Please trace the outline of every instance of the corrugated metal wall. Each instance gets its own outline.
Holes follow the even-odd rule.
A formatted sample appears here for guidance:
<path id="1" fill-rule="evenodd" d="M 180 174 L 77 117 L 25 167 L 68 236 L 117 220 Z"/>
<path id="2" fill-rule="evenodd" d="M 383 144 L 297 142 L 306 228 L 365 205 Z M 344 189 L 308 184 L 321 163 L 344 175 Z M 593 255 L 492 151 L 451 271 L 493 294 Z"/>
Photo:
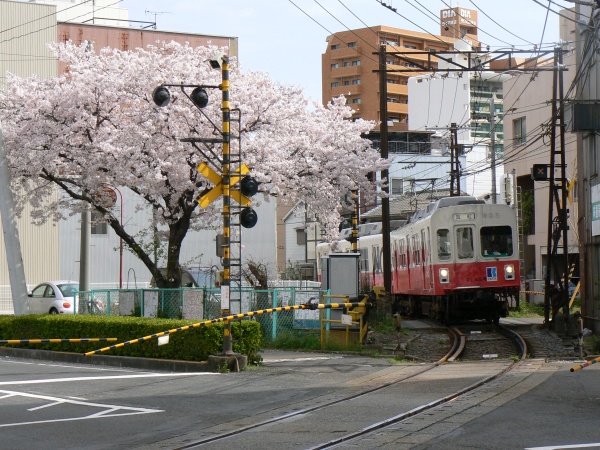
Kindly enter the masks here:
<path id="1" fill-rule="evenodd" d="M 57 62 L 48 51 L 47 43 L 57 40 L 57 26 L 54 6 L 0 0 L 0 86 L 4 84 L 7 72 L 24 77 L 34 75 L 41 77 L 57 76 Z M 26 206 L 22 218 L 18 220 L 18 226 L 27 283 L 32 284 L 50 279 L 58 278 L 59 272 L 59 253 L 58 225 L 50 224 L 39 227 L 31 224 L 30 209 Z M 9 281 L 4 242 L 0 239 L 0 284 L 3 288 L 0 297 L 0 310 L 9 310 L 13 307 L 7 288 Z"/>
<path id="2" fill-rule="evenodd" d="M 35 74 L 41 77 L 57 76 L 57 63 L 48 50 L 46 44 L 57 40 L 57 28 L 55 12 L 55 6 L 8 1 L 0 0 L 0 59 L 0 84 L 4 83 L 7 71 L 20 76 L 29 76 Z"/>

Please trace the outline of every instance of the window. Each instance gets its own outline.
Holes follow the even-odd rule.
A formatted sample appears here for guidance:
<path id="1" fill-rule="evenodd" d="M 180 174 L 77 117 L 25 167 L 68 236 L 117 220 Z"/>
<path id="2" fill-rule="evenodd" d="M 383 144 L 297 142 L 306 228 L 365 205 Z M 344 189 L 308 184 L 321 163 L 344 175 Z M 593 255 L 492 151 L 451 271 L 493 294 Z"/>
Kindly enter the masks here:
<path id="1" fill-rule="evenodd" d="M 340 83 L 338 82 L 332 82 L 331 85 L 332 88 L 339 87 L 340 85 Z"/>
<path id="2" fill-rule="evenodd" d="M 344 62 L 343 63 L 343 67 L 348 67 L 350 66 L 350 62 L 346 61 Z"/>
<path id="3" fill-rule="evenodd" d="M 411 178 L 391 178 L 390 181 L 390 194 L 395 195 L 401 195 L 407 192 L 410 192 L 413 179 Z M 395 118 L 394 122 L 398 122 L 398 118 Z"/>
<path id="4" fill-rule="evenodd" d="M 418 234 L 414 234 L 411 239 L 412 257 L 412 261 L 413 265 L 420 266 L 421 264 L 421 246 L 420 237 Z"/>
<path id="5" fill-rule="evenodd" d="M 360 78 L 359 78 L 352 80 L 352 84 L 355 85 L 360 85 L 361 83 L 361 82 Z"/>
<path id="6" fill-rule="evenodd" d="M 344 86 L 349 86 L 350 84 L 350 80 L 345 80 L 343 83 Z"/>
<path id="7" fill-rule="evenodd" d="M 450 233 L 448 229 L 439 229 L 437 232 L 437 238 L 438 258 L 442 261 L 446 261 L 451 259 L 451 246 Z"/>
<path id="8" fill-rule="evenodd" d="M 350 42 L 346 45 L 351 48 L 356 47 L 357 43 L 356 45 L 356 42 Z"/>
<path id="9" fill-rule="evenodd" d="M 296 232 L 296 239 L 297 245 L 303 246 L 306 245 L 306 233 L 303 227 L 295 230 Z"/>
<path id="10" fill-rule="evenodd" d="M 361 104 L 361 98 L 357 98 L 352 100 L 352 104 Z"/>
<path id="11" fill-rule="evenodd" d="M 485 257 L 504 256 L 512 256 L 513 254 L 512 230 L 510 226 L 487 226 L 481 228 L 480 233 L 481 251 L 481 255 Z"/>
<path id="12" fill-rule="evenodd" d="M 361 65 L 361 61 L 359 60 L 355 60 L 353 61 L 352 62 L 352 66 L 359 66 Z"/>
<path id="13" fill-rule="evenodd" d="M 339 64 L 338 63 L 334 63 L 332 64 L 331 65 L 331 69 L 335 69 L 339 68 Z"/>
<path id="14" fill-rule="evenodd" d="M 359 267 L 361 272 L 369 272 L 369 266 L 368 251 L 366 248 L 363 248 L 359 249 L 360 256 L 359 257 Z"/>
<path id="15" fill-rule="evenodd" d="M 107 223 L 104 218 L 102 214 L 97 211 L 92 211 L 91 216 L 91 235 L 108 235 L 108 228 Z"/>
<path id="16" fill-rule="evenodd" d="M 405 44 L 404 47 L 406 48 L 413 49 L 417 49 L 417 46 L 415 45 L 409 44 Z"/>
<path id="17" fill-rule="evenodd" d="M 331 50 L 335 50 L 340 48 L 339 44 L 335 44 L 331 45 Z"/>
<path id="18" fill-rule="evenodd" d="M 402 195 L 404 192 L 403 185 L 404 187 L 404 180 L 401 178 L 391 178 L 390 183 L 390 194 L 393 195 Z"/>
<path id="19" fill-rule="evenodd" d="M 513 139 L 514 145 L 522 145 L 526 143 L 526 117 L 522 117 L 517 119 L 513 120 Z"/>
<path id="20" fill-rule="evenodd" d="M 457 254 L 459 259 L 469 259 L 474 257 L 473 234 L 472 228 L 468 227 L 461 227 L 456 229 L 457 249 Z"/>

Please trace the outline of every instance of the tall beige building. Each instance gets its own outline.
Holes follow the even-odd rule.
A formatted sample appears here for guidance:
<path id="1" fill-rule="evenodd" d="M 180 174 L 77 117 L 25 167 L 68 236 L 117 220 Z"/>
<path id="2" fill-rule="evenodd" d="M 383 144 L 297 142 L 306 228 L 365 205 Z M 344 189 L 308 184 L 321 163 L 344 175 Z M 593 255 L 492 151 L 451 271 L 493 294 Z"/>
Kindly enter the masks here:
<path id="1" fill-rule="evenodd" d="M 322 57 L 322 98 L 324 105 L 336 96 L 345 95 L 350 106 L 357 111 L 353 117 L 381 121 L 379 91 L 379 53 L 381 45 L 385 45 L 386 53 L 387 104 L 389 132 L 408 131 L 408 78 L 425 72 L 394 72 L 418 66 L 389 53 L 402 52 L 432 52 L 453 50 L 455 39 L 464 40 L 474 47 L 478 46 L 477 35 L 477 11 L 457 7 L 440 11 L 440 35 L 436 35 L 384 26 L 378 26 L 334 33 L 327 38 L 327 48 Z M 436 58 L 426 54 L 411 55 L 411 59 L 426 63 L 430 58 L 436 68 Z"/>

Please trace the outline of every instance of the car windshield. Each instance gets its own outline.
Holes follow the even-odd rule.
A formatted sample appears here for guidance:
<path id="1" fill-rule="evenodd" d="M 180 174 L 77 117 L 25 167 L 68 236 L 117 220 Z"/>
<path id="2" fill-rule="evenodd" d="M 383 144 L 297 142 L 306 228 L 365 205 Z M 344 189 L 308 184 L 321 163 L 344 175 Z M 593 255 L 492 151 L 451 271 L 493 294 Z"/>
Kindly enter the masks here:
<path id="1" fill-rule="evenodd" d="M 71 283 L 67 284 L 61 284 L 57 285 L 63 296 L 64 297 L 74 297 L 75 293 L 79 292 L 79 285 L 75 283 Z"/>

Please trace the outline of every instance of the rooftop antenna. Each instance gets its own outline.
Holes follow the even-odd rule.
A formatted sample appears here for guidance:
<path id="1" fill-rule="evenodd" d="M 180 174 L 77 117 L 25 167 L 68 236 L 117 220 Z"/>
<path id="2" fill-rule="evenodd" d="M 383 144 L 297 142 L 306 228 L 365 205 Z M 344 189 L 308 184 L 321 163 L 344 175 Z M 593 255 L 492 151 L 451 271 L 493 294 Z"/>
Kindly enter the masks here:
<path id="1" fill-rule="evenodd" d="M 168 14 L 172 13 L 170 12 L 157 12 L 153 11 L 145 10 L 145 14 L 155 15 L 154 16 L 154 23 L 153 28 L 156 29 L 157 29 L 157 19 L 156 21 L 157 15 Z"/>

